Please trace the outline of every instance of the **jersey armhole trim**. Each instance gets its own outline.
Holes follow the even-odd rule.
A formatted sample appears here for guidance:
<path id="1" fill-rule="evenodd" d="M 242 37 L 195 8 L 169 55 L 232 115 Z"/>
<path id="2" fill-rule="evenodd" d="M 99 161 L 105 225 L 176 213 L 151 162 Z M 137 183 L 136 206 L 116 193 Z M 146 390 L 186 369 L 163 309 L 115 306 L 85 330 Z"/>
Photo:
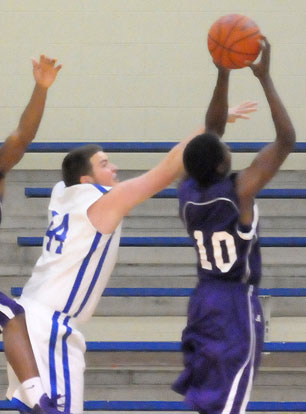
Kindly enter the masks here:
<path id="1" fill-rule="evenodd" d="M 258 223 L 259 217 L 258 208 L 256 204 L 254 202 L 253 211 L 253 221 L 251 226 L 251 230 L 248 232 L 244 232 L 240 231 L 237 227 L 237 233 L 240 238 L 244 240 L 250 240 L 254 237 Z"/>
<path id="2" fill-rule="evenodd" d="M 113 232 L 109 233 L 103 233 L 93 225 L 88 215 L 88 209 L 94 204 L 99 201 L 102 196 L 103 198 L 103 195 L 108 193 L 110 191 L 97 184 L 93 184 L 101 193 L 100 197 L 99 197 L 88 206 L 86 210 L 86 218 L 89 224 L 94 231 L 101 234 L 102 235 L 106 236 L 110 236 L 114 233 L 115 229 Z"/>

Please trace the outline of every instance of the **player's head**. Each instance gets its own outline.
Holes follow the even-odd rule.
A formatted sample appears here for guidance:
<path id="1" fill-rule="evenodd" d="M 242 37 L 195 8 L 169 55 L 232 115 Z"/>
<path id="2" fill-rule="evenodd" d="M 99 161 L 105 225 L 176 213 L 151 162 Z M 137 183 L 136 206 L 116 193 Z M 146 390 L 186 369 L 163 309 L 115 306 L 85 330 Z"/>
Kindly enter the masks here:
<path id="1" fill-rule="evenodd" d="M 206 187 L 218 181 L 226 176 L 229 172 L 231 168 L 231 156 L 228 146 L 221 141 L 217 135 L 210 133 L 204 133 L 193 138 L 187 145 L 184 151 L 183 158 L 184 166 L 188 176 L 193 178 L 202 186 Z"/>
<path id="2" fill-rule="evenodd" d="M 101 184 L 107 186 L 113 186 L 118 182 L 116 173 L 118 168 L 113 164 L 109 162 L 107 154 L 103 152 L 102 146 L 91 144 L 73 150 L 66 155 L 62 164 L 62 175 L 64 183 L 67 187 L 78 184 L 87 183 Z"/>

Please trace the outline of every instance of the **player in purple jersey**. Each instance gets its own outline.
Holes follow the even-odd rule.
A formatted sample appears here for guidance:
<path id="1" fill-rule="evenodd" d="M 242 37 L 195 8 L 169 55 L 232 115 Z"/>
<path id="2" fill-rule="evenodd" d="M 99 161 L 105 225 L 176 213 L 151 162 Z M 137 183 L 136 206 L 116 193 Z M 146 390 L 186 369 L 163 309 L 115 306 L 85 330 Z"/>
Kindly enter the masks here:
<path id="1" fill-rule="evenodd" d="M 249 65 L 262 86 L 269 105 L 276 132 L 276 140 L 260 151 L 249 167 L 236 174 L 231 173 L 231 157 L 228 147 L 219 140 L 224 132 L 228 107 L 227 99 L 230 72 L 226 69 L 219 67 L 216 87 L 206 115 L 206 133 L 195 137 L 186 147 L 183 158 L 187 176 L 181 185 L 179 191 L 180 213 L 197 253 L 199 282 L 189 302 L 187 326 L 183 331 L 182 342 L 185 369 L 173 385 L 174 390 L 184 395 L 187 403 L 201 414 L 244 414 L 249 400 L 254 376 L 259 363 L 263 340 L 263 318 L 257 294 L 257 288 L 260 280 L 261 266 L 258 238 L 258 214 L 254 199 L 259 190 L 275 175 L 295 144 L 295 131 L 287 112 L 276 91 L 269 72 L 270 56 L 270 46 L 266 38 L 262 39 L 262 55 L 259 63 Z"/>
<path id="2" fill-rule="evenodd" d="M 0 292 L 0 329 L 3 333 L 5 353 L 8 361 L 13 368 L 21 383 L 20 392 L 26 395 L 30 405 L 33 409 L 32 412 L 36 414 L 55 414 L 59 413 L 54 404 L 47 396 L 44 392 L 41 383 L 37 366 L 35 361 L 26 326 L 23 308 L 13 300 Z M 34 138 L 38 129 L 44 110 L 48 89 L 53 83 L 62 65 L 55 66 L 57 59 L 51 59 L 41 54 L 39 62 L 32 58 L 35 86 L 31 98 L 20 119 L 17 129 L 11 133 L 0 148 L 0 220 L 1 218 L 1 207 L 5 186 L 5 176 L 22 158 L 28 145 Z"/>

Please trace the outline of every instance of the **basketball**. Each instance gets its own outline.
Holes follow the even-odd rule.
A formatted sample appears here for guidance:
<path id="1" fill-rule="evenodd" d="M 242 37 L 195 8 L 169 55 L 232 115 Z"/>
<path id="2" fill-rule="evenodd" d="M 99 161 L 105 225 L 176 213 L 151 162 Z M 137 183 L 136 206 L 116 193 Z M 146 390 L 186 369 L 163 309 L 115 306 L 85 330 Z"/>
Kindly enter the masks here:
<path id="1" fill-rule="evenodd" d="M 237 69 L 247 66 L 245 62 L 248 61 L 253 62 L 259 54 L 261 47 L 260 40 L 262 36 L 259 28 L 255 22 L 246 16 L 238 14 L 228 14 L 230 15 L 223 16 L 213 23 L 208 34 L 208 47 L 209 51 L 212 56 L 215 63 L 229 69 Z"/>

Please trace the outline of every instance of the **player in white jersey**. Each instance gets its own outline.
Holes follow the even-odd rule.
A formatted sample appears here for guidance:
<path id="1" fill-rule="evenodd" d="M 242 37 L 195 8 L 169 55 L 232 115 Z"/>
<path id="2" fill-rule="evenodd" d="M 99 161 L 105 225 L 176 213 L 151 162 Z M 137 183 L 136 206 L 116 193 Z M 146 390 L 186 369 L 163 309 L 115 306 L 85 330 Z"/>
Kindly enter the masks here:
<path id="1" fill-rule="evenodd" d="M 5 352 L 7 359 L 12 366 L 21 383 L 20 392 L 27 397 L 29 407 L 34 409 L 31 412 L 36 413 L 54 414 L 59 412 L 44 392 L 28 335 L 24 314 L 24 309 L 13 300 L 0 291 L 0 331 L 3 331 L 3 336 Z M 35 83 L 33 94 L 20 119 L 18 126 L 7 138 L 0 149 L 0 222 L 1 220 L 1 207 L 4 194 L 5 184 L 5 176 L 22 158 L 27 147 L 34 138 L 38 129 L 44 110 L 48 89 L 53 83 L 62 65 L 55 66 L 56 59 L 51 59 L 41 54 L 39 62 L 32 58 L 33 66 L 33 72 Z"/>
<path id="2" fill-rule="evenodd" d="M 117 179 L 117 167 L 109 161 L 107 154 L 97 145 L 88 145 L 72 151 L 65 158 L 62 166 L 63 182 L 58 183 L 53 190 L 49 207 L 49 225 L 44 240 L 42 254 L 35 265 L 32 276 L 25 286 L 19 302 L 25 308 L 27 324 L 32 345 L 43 383 L 51 397 L 63 396 L 63 409 L 65 413 L 79 414 L 83 412 L 83 384 L 85 341 L 78 329 L 78 324 L 88 320 L 93 313 L 110 276 L 116 261 L 120 238 L 121 220 L 131 209 L 167 186 L 183 173 L 182 152 L 190 138 L 174 147 L 160 164 L 141 176 L 119 183 Z M 246 113 L 256 110 L 251 102 L 233 109 L 228 119 L 233 122 L 237 118 L 247 117 Z M 17 389 L 18 383 L 12 372 L 9 372 L 10 382 L 8 397 L 23 400 Z"/>

